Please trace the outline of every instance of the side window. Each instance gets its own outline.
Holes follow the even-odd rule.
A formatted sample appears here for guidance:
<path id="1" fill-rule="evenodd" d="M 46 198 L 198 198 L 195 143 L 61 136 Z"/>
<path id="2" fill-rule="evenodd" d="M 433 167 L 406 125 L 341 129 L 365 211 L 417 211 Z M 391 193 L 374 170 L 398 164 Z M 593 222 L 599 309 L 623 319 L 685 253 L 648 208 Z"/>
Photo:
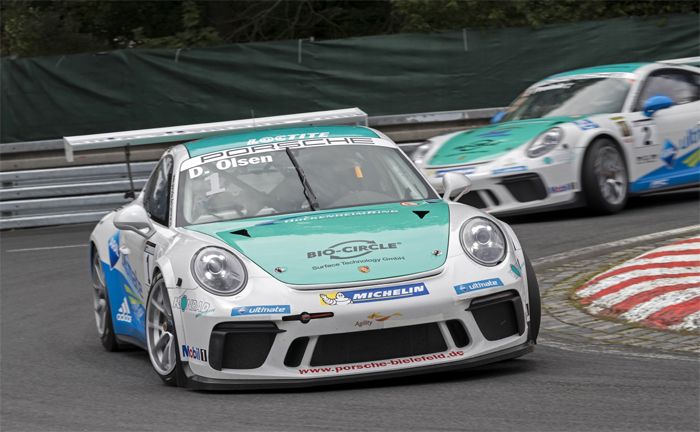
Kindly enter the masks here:
<path id="1" fill-rule="evenodd" d="M 170 156 L 165 156 L 160 162 L 152 174 L 144 191 L 144 207 L 151 218 L 155 221 L 162 225 L 168 225 L 169 217 L 170 194 L 171 188 L 173 161 Z"/>
<path id="2" fill-rule="evenodd" d="M 696 101 L 700 99 L 700 87 L 697 74 L 688 71 L 676 69 L 663 69 L 654 72 L 648 77 L 639 96 L 635 107 L 635 111 L 641 111 L 646 100 L 652 96 L 663 95 L 670 97 L 676 104 L 682 104 Z"/>

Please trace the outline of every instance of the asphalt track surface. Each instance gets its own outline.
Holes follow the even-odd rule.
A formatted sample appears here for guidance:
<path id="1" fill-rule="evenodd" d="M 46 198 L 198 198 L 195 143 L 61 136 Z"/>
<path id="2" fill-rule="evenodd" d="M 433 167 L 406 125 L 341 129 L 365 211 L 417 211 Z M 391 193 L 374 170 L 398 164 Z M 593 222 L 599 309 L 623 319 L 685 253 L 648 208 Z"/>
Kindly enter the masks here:
<path id="1" fill-rule="evenodd" d="M 20 249 L 76 245 L 86 241 L 92 225 L 81 225 L 0 232 L 1 248 L 1 415 L 0 430 L 151 430 L 155 431 L 258 430 L 382 430 L 446 430 L 585 431 L 612 430 L 641 431 L 700 430 L 699 397 L 699 364 L 696 359 L 657 358 L 620 350 L 612 352 L 538 345 L 534 353 L 521 358 L 464 371 L 310 390 L 236 393 L 195 392 L 163 386 L 152 370 L 145 352 L 139 350 L 107 354 L 97 340 L 89 288 L 87 249 L 80 247 L 16 251 Z M 532 259 L 614 240 L 697 224 L 700 211 L 697 193 L 676 193 L 636 200 L 622 214 L 596 218 L 581 210 L 508 218 Z"/>

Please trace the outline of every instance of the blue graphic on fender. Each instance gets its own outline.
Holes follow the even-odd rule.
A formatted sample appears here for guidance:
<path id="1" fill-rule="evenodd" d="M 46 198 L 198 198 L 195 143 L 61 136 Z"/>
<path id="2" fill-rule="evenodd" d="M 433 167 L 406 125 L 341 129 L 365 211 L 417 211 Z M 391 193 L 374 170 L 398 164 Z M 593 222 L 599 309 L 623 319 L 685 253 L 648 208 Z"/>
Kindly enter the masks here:
<path id="1" fill-rule="evenodd" d="M 134 287 L 142 288 L 126 259 L 118 254 L 113 258 L 113 244 L 118 252 L 119 242 L 118 231 L 110 240 L 109 247 L 110 263 L 101 262 L 106 284 L 113 326 L 116 334 L 129 336 L 145 343 L 145 307 L 142 297 L 142 292 L 138 292 Z M 130 269 L 132 277 L 126 277 L 116 266 L 120 258 L 126 273 Z"/>
<path id="2" fill-rule="evenodd" d="M 664 143 L 664 146 L 660 156 L 660 159 L 665 163 L 668 168 L 673 168 L 673 163 L 675 159 L 678 150 L 675 146 L 670 140 L 666 139 Z"/>
<path id="3" fill-rule="evenodd" d="M 109 238 L 108 247 L 109 260 L 110 268 L 114 268 L 118 261 L 120 256 L 119 247 L 120 249 L 120 232 L 118 229 L 113 236 Z"/>
<path id="4" fill-rule="evenodd" d="M 671 142 L 667 140 L 660 157 L 666 165 L 659 168 L 643 176 L 632 183 L 630 187 L 631 192 L 636 193 L 665 188 L 676 187 L 688 185 L 694 185 L 700 183 L 700 165 L 698 165 L 699 159 L 697 155 L 697 151 L 691 151 L 680 157 L 676 157 L 678 149 Z"/>

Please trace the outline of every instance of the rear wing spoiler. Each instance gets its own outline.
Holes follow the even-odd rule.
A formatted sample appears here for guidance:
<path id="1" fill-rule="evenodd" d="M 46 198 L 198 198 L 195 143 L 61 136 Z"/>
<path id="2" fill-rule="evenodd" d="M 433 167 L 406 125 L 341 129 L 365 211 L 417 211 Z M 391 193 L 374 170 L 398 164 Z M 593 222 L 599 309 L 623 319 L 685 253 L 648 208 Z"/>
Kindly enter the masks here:
<path id="1" fill-rule="evenodd" d="M 369 123 L 367 114 L 358 108 L 343 109 L 248 119 L 158 128 L 68 137 L 63 138 L 66 160 L 70 162 L 74 161 L 74 153 L 80 151 L 133 146 L 162 143 L 185 141 L 245 131 L 272 129 L 280 127 L 332 125 L 361 125 L 365 126 Z"/>
<path id="2" fill-rule="evenodd" d="M 660 60 L 659 63 L 685 65 L 700 67 L 700 56 L 696 57 L 690 57 L 664 60 Z"/>

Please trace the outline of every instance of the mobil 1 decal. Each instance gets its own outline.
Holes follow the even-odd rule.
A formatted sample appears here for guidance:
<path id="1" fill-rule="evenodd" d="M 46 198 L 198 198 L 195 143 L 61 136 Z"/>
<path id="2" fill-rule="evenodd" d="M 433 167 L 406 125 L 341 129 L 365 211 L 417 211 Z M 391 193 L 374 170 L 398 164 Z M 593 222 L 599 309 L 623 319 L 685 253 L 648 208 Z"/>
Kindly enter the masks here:
<path id="1" fill-rule="evenodd" d="M 359 271 L 365 273 L 369 272 L 372 264 L 391 261 L 403 261 L 407 258 L 401 253 L 402 243 L 389 241 L 385 242 L 368 239 L 357 239 L 339 242 L 320 248 L 309 249 L 306 253 L 306 258 L 312 265 L 312 270 L 321 270 L 337 268 L 348 265 L 360 265 Z"/>

